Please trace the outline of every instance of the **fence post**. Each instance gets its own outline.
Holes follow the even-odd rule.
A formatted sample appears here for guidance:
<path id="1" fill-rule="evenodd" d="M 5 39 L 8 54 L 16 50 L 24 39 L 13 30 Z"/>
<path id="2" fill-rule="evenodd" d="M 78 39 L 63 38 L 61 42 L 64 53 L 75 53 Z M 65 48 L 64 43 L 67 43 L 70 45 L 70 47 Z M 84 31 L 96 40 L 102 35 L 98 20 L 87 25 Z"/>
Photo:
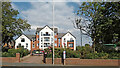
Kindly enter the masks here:
<path id="1" fill-rule="evenodd" d="M 20 53 L 16 53 L 16 56 L 17 62 L 20 62 Z"/>

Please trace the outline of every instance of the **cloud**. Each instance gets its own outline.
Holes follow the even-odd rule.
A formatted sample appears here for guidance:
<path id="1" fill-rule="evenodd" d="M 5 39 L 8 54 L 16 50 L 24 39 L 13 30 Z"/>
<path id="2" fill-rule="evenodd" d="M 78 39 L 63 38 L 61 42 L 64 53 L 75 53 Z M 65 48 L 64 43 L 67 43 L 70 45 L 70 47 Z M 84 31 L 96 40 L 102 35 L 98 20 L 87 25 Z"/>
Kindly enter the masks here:
<path id="1" fill-rule="evenodd" d="M 47 3 L 43 2 L 36 2 L 38 3 L 34 2 L 31 2 L 32 8 L 28 10 L 22 11 L 22 16 L 24 16 L 29 22 L 29 23 L 33 26 L 31 27 L 36 26 L 37 29 L 37 26 L 43 26 L 47 25 L 52 26 L 53 22 L 52 24 L 52 3 L 51 2 Z M 73 10 L 74 12 L 73 7 L 72 5 L 71 7 L 67 5 L 67 3 L 63 2 L 59 3 L 59 2 L 56 3 L 55 4 L 54 19 L 55 19 L 54 22 L 55 26 L 56 26 L 60 28 L 64 28 L 64 30 L 73 29 L 73 25 L 72 24 L 68 18 L 71 17 L 73 17 Z"/>
<path id="2" fill-rule="evenodd" d="M 31 26 L 31 28 L 30 32 L 27 31 L 24 33 L 29 34 L 35 34 L 35 29 L 36 31 L 37 27 L 44 27 L 45 25 L 49 25 L 51 28 L 53 24 L 52 19 L 53 19 L 52 16 L 52 2 L 31 2 L 30 4 L 32 5 L 31 8 L 30 8 L 27 10 L 22 10 L 21 12 L 21 16 L 28 20 L 28 22 Z M 74 10 L 75 7 L 73 6 L 69 6 L 67 2 L 55 2 L 54 17 L 55 21 L 54 19 L 54 24 L 56 28 L 57 26 L 59 30 L 57 30 L 61 33 L 65 33 L 69 30 L 71 33 L 77 37 L 77 41 L 81 40 L 80 39 L 80 37 L 79 30 L 77 30 L 74 28 L 72 23 L 70 19 L 67 18 L 74 18 L 74 12 L 73 14 Z M 14 8 L 18 9 L 17 8 L 13 3 Z M 77 44 L 80 44 L 80 42 L 77 42 Z M 84 45 L 86 43 L 85 41 Z"/>

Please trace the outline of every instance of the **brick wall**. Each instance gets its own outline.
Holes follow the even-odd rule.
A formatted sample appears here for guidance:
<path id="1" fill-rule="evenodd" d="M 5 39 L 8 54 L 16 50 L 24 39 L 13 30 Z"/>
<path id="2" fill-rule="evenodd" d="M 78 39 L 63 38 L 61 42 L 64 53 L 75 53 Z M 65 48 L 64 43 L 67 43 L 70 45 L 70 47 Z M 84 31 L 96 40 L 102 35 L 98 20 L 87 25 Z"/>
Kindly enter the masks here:
<path id="1" fill-rule="evenodd" d="M 77 65 L 90 66 L 120 66 L 120 60 L 114 59 L 87 59 L 73 58 L 66 58 L 65 62 L 64 60 L 66 66 L 67 65 Z M 60 58 L 55 58 L 55 59 L 54 63 L 57 64 L 63 64 L 62 59 Z M 52 58 L 46 58 L 46 64 L 52 64 Z"/>
<path id="2" fill-rule="evenodd" d="M 120 60 L 114 59 L 86 59 L 72 58 L 67 58 L 66 61 L 66 65 L 82 65 L 95 66 L 116 66 L 120 65 Z"/>
<path id="3" fill-rule="evenodd" d="M 20 53 L 16 53 L 16 57 L 0 57 L 0 61 L 5 62 L 13 63 L 18 62 L 20 62 Z"/>
<path id="4" fill-rule="evenodd" d="M 54 60 L 54 64 L 62 64 L 62 59 L 60 58 L 55 58 Z M 52 64 L 52 58 L 46 58 L 46 64 Z"/>

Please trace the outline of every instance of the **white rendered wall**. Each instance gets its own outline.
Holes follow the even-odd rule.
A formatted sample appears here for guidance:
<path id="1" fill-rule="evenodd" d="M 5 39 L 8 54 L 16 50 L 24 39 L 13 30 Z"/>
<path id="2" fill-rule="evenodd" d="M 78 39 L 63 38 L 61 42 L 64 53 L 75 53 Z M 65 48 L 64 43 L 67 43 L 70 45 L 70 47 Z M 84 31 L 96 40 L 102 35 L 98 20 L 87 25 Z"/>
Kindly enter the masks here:
<path id="1" fill-rule="evenodd" d="M 47 26 L 40 31 L 39 33 L 39 47 L 40 49 L 43 49 L 43 50 L 46 49 L 47 47 L 44 47 L 44 43 L 46 42 L 44 40 L 45 37 L 49 37 L 50 39 L 47 43 L 49 43 L 51 45 L 54 42 L 51 40 L 51 38 L 53 38 L 53 31 Z M 46 32 L 48 32 L 48 34 L 50 34 L 50 36 L 41 36 L 41 32 L 42 32 L 42 34 L 46 34 Z M 43 38 L 43 41 L 41 42 L 41 38 Z M 40 46 L 42 45 L 43 47 Z M 42 44 L 41 43 L 42 43 Z"/>
<path id="2" fill-rule="evenodd" d="M 62 37 L 62 46 L 64 49 L 64 43 L 66 44 L 65 46 L 67 47 L 67 40 L 68 41 L 70 41 L 71 37 L 74 41 L 74 50 L 76 50 L 76 39 L 68 32 L 67 34 Z M 64 41 L 64 37 L 66 40 L 65 42 Z"/>
<path id="3" fill-rule="evenodd" d="M 15 40 L 15 49 L 17 49 L 17 47 L 19 44 L 20 42 L 22 47 L 23 45 L 24 47 L 25 49 L 26 47 L 26 43 L 28 43 L 28 45 L 27 49 L 30 50 L 31 50 L 31 43 L 30 39 L 28 39 L 25 35 L 21 35 L 18 39 Z M 21 38 L 24 38 L 25 40 L 25 42 L 21 42 Z"/>

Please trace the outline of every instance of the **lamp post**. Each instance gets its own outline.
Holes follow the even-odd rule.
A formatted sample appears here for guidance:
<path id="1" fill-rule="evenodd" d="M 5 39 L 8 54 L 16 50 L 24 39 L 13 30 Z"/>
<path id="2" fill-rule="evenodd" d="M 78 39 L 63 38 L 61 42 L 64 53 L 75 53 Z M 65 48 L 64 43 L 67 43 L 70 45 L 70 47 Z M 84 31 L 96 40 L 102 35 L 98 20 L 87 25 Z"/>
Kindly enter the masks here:
<path id="1" fill-rule="evenodd" d="M 54 65 L 54 0 L 53 1 L 52 11 L 53 17 L 52 15 L 53 19 L 53 61 L 52 59 L 53 63 L 52 61 L 53 65 Z"/>

